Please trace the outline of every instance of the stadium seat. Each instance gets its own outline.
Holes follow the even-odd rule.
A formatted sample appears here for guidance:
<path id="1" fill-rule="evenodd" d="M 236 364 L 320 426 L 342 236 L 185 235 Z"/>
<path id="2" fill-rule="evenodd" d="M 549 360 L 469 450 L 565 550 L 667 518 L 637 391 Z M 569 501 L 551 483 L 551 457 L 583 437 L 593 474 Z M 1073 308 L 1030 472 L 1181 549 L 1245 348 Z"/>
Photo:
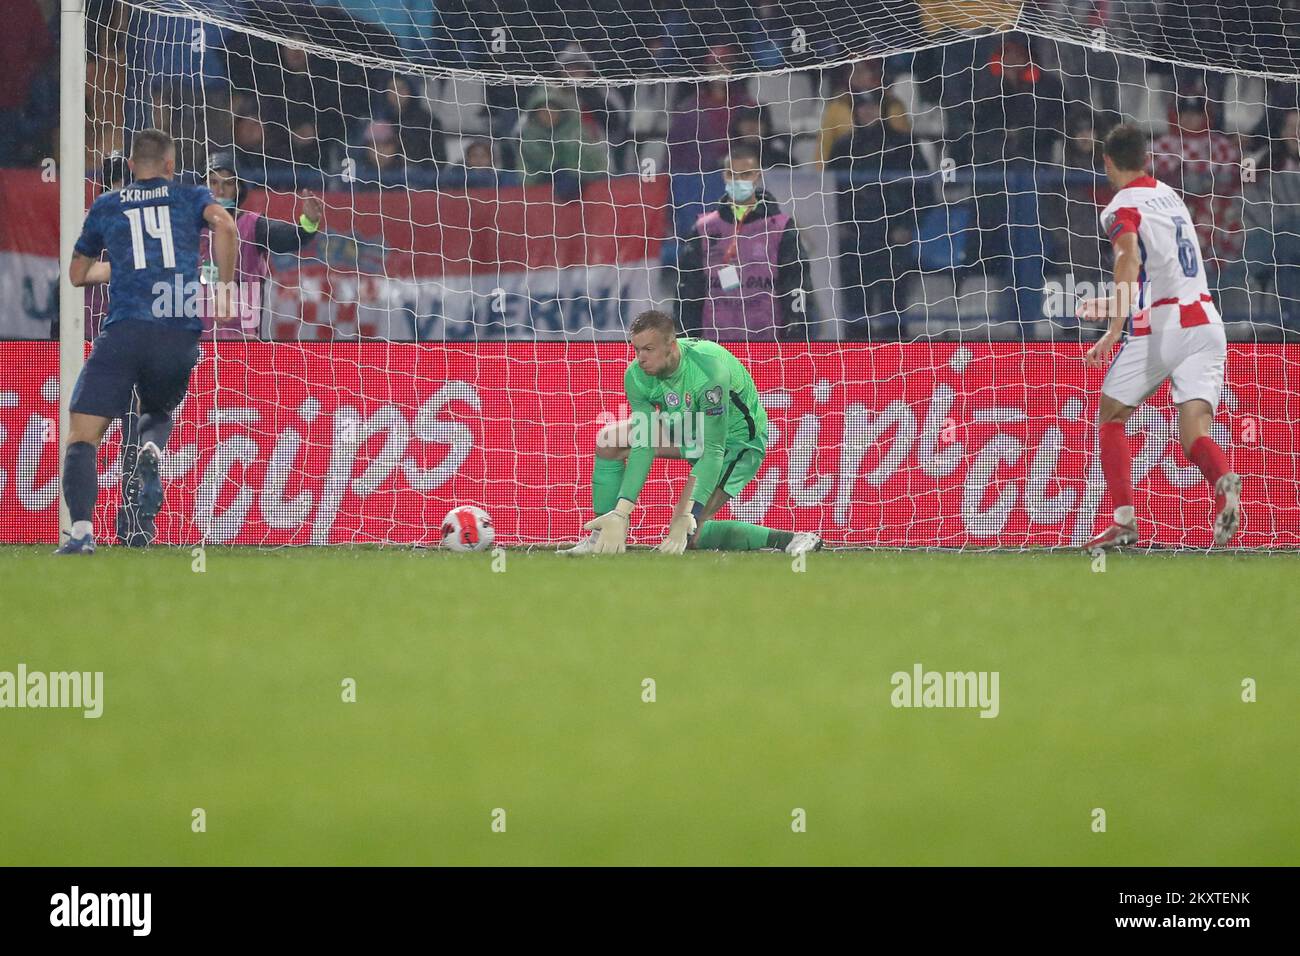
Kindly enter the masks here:
<path id="1" fill-rule="evenodd" d="M 911 119 L 915 135 L 926 141 L 941 138 L 943 134 L 943 115 L 940 107 L 924 100 L 910 72 L 898 76 L 890 86 L 888 92 L 900 100 Z"/>

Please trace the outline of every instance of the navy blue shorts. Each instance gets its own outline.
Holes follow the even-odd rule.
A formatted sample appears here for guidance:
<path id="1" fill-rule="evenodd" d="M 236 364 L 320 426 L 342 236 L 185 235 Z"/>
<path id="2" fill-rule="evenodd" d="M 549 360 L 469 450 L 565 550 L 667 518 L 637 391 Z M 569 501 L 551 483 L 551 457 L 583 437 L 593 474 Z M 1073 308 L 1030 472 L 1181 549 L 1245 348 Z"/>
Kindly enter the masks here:
<path id="1" fill-rule="evenodd" d="M 105 327 L 95 339 L 91 353 L 77 380 L 70 405 L 71 412 L 110 418 L 122 417 L 129 410 L 133 389 L 138 389 L 141 413 L 172 412 L 186 395 L 191 372 L 199 358 L 199 332 L 141 320 L 121 320 Z"/>

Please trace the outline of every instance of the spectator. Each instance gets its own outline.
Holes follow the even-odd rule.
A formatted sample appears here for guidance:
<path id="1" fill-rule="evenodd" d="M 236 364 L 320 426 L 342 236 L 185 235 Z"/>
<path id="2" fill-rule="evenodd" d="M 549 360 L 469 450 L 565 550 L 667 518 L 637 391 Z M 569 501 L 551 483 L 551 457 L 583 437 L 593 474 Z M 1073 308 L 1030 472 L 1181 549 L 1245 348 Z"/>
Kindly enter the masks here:
<path id="1" fill-rule="evenodd" d="M 315 123 L 310 115 L 304 113 L 291 118 L 291 124 L 289 132 L 289 158 L 294 165 L 312 170 L 322 169 L 322 154 Z"/>
<path id="2" fill-rule="evenodd" d="M 518 144 L 516 137 L 523 120 L 522 102 L 531 92 L 531 88 L 502 83 L 491 83 L 486 85 L 484 96 L 489 135 L 500 151 L 498 169 L 519 169 Z"/>
<path id="3" fill-rule="evenodd" d="M 818 150 L 818 162 L 825 166 L 836 143 L 853 132 L 855 127 L 854 112 L 857 101 L 863 98 L 872 99 L 878 103 L 883 92 L 882 77 L 883 66 L 879 58 L 855 61 L 846 73 L 840 73 L 837 82 L 839 88 L 823 109 Z"/>
<path id="4" fill-rule="evenodd" d="M 1113 3 L 1106 0 L 1040 0 L 1046 14 L 1072 35 L 1100 39 L 1104 43 L 1055 43 L 1046 52 L 1055 55 L 1055 65 L 1065 85 L 1068 103 L 1087 103 L 1099 110 L 1099 117 L 1108 128 L 1120 119 L 1119 91 L 1128 71 L 1160 66 L 1137 58 L 1117 56 L 1116 49 L 1138 50 L 1151 47 L 1158 31 L 1161 0 L 1126 0 L 1122 3 Z"/>
<path id="5" fill-rule="evenodd" d="M 1290 113 L 1300 108 L 1300 83 L 1269 80 L 1266 82 L 1265 109 L 1258 123 L 1250 133 L 1254 146 L 1250 148 L 1250 152 L 1258 152 L 1280 137 L 1282 128 L 1288 118 Z"/>
<path id="6" fill-rule="evenodd" d="M 127 33 L 127 56 L 132 67 L 150 78 L 152 85 L 163 87 L 169 99 L 180 104 L 200 99 L 203 90 L 224 89 L 227 84 L 224 59 L 220 56 L 210 55 L 207 50 L 222 48 L 220 28 L 197 20 L 132 10 Z"/>
<path id="7" fill-rule="evenodd" d="M 714 339 L 807 340 L 817 320 L 810 271 L 794 221 L 761 186 L 762 174 L 759 154 L 750 146 L 735 146 L 723 174 L 727 192 L 714 210 L 701 216 L 690 235 L 684 239 L 678 261 L 679 277 L 677 323 L 686 333 Z"/>
<path id="8" fill-rule="evenodd" d="M 789 167 L 791 163 L 789 138 L 772 133 L 769 115 L 761 106 L 741 107 L 734 112 L 730 135 L 731 145 L 744 144 L 758 150 L 763 168 Z"/>
<path id="9" fill-rule="evenodd" d="M 480 138 L 467 140 L 463 148 L 463 165 L 467 171 L 492 171 L 496 168 L 493 159 L 492 147 L 490 141 Z"/>
<path id="10" fill-rule="evenodd" d="M 972 86 L 952 82 L 945 96 L 952 96 L 946 118 L 950 128 L 949 156 L 959 165 L 974 164 L 976 177 L 975 215 L 978 226 L 972 232 L 973 246 L 968 261 L 975 264 L 983 276 L 999 275 L 1011 278 L 1016 271 L 1010 226 L 1014 204 L 1039 193 L 1039 175 L 1060 170 L 1055 150 L 1064 138 L 1064 96 L 1061 82 L 1055 74 L 1033 63 L 1028 46 L 1017 34 L 1005 35 L 980 66 L 975 66 Z"/>
<path id="11" fill-rule="evenodd" d="M 420 54 L 428 50 L 434 38 L 437 15 L 434 0 L 331 0 L 358 20 L 362 28 L 372 23 L 382 26 L 385 31 L 376 31 L 375 47 L 381 56 L 397 55 L 389 46 L 389 36 L 403 50 L 410 54 Z"/>
<path id="12" fill-rule="evenodd" d="M 740 87 L 731 83 L 722 52 L 716 50 L 711 56 L 707 69 L 714 79 L 694 84 L 685 84 L 684 98 L 671 105 L 667 140 L 668 144 L 670 171 L 674 173 L 710 172 L 720 167 L 727 154 L 733 112 L 742 107 L 753 107 L 753 100 Z"/>
<path id="13" fill-rule="evenodd" d="M 556 58 L 568 77 L 574 81 L 577 99 L 584 121 L 608 146 L 614 169 L 622 171 L 629 169 L 632 161 L 632 144 L 630 134 L 630 111 L 627 97 L 621 88 L 607 86 L 577 85 L 580 81 L 588 81 L 596 75 L 592 62 L 579 44 L 571 43 Z"/>
<path id="14" fill-rule="evenodd" d="M 197 98 L 185 92 L 183 83 L 156 79 L 150 86 L 147 99 L 138 103 L 137 119 L 143 117 L 146 128 L 174 131 L 175 137 L 176 162 L 179 169 L 201 169 L 206 156 L 200 146 L 206 135 L 204 124 L 199 120 L 203 114 L 196 102 Z M 139 128 L 128 118 L 127 129 L 133 132 Z"/>
<path id="15" fill-rule="evenodd" d="M 459 171 L 463 176 L 463 184 L 465 188 L 490 188 L 500 184 L 501 179 L 492 142 L 485 138 L 474 137 L 462 140 L 462 152 L 459 164 Z M 459 185 L 461 180 L 449 178 L 439 187 L 445 189 L 454 188 L 453 183 Z"/>
<path id="16" fill-rule="evenodd" d="M 363 139 L 363 150 L 360 174 L 367 179 L 372 175 L 378 184 L 388 186 L 393 185 L 400 186 L 406 184 L 408 172 L 407 158 L 403 152 L 401 141 L 397 128 L 393 124 L 383 120 L 372 120 L 366 129 Z"/>
<path id="17" fill-rule="evenodd" d="M 255 95 L 255 102 L 248 114 L 263 122 L 266 151 L 287 161 L 292 155 L 288 132 L 302 112 L 311 116 L 326 166 L 332 169 L 346 143 L 355 139 L 360 118 L 370 116 L 372 78 L 362 66 L 346 61 L 316 55 L 290 43 L 307 44 L 308 36 L 288 33 L 284 44 L 275 44 L 259 38 L 233 32 L 228 47 L 228 66 L 234 88 Z M 350 129 L 349 118 L 355 118 Z"/>
<path id="18" fill-rule="evenodd" d="M 743 30 L 737 31 L 743 38 L 744 51 L 754 68 L 760 70 L 774 70 L 783 68 L 787 65 L 786 52 L 790 47 L 789 38 L 794 35 L 795 25 L 786 9 L 778 2 L 761 2 L 752 16 L 748 19 Z"/>
<path id="19" fill-rule="evenodd" d="M 240 287 L 240 323 L 214 330 L 210 315 L 204 315 L 205 337 L 230 338 L 257 337 L 262 326 L 264 298 L 269 294 L 271 255 L 299 254 L 313 243 L 323 220 L 324 208 L 321 200 L 304 192 L 299 197 L 303 202 L 301 216 L 296 224 L 272 220 L 258 213 L 238 209 L 247 187 L 237 178 L 234 153 L 220 152 L 209 157 L 207 184 L 215 200 L 235 218 L 239 235 L 236 279 Z M 211 261 L 210 237 L 206 233 L 200 242 L 200 255 L 207 281 L 216 280 L 216 268 Z"/>
<path id="20" fill-rule="evenodd" d="M 1063 155 L 1063 163 L 1066 169 L 1099 173 L 1104 172 L 1104 133 L 1099 136 L 1092 116 L 1081 116 L 1070 124 Z"/>
<path id="21" fill-rule="evenodd" d="M 427 165 L 444 163 L 446 159 L 445 137 L 442 130 L 428 108 L 424 98 L 409 77 L 394 73 L 387 84 L 383 98 L 373 112 L 374 117 L 395 124 L 403 151 L 408 163 Z"/>
<path id="22" fill-rule="evenodd" d="M 53 55 L 54 45 L 44 17 L 36 0 L 13 0 L 6 5 L 4 30 L 0 31 L 0 62 L 4 62 L 4 69 L 0 76 L 0 166 L 15 165 L 22 145 L 23 112 L 28 102 L 33 80 L 49 58 Z"/>
<path id="23" fill-rule="evenodd" d="M 931 171 L 915 141 L 905 107 L 899 99 L 889 94 L 880 100 L 863 96 L 855 104 L 853 131 L 838 140 L 831 151 L 826 168 L 842 173 L 839 191 L 840 250 L 839 269 L 846 307 L 843 317 L 852 337 L 864 334 L 874 323 L 876 332 L 897 337 L 899 315 L 906 307 L 901 279 L 917 268 L 915 244 L 918 228 L 918 212 L 935 203 L 934 186 L 925 175 Z"/>
<path id="24" fill-rule="evenodd" d="M 100 8 L 98 14 L 105 19 L 94 21 L 94 29 L 88 32 L 88 55 L 85 112 L 86 168 L 91 169 L 112 153 L 125 154 L 126 105 L 128 86 L 128 66 L 125 49 L 126 8 L 120 4 L 108 9 Z"/>
<path id="25" fill-rule="evenodd" d="M 268 151 L 287 160 L 291 156 L 286 133 L 291 123 L 290 114 L 306 111 L 313 112 L 317 99 L 317 80 L 311 73 L 306 51 L 296 46 L 280 46 L 278 50 L 282 69 L 277 72 L 278 84 L 270 83 L 257 90 L 262 122 L 269 124 L 269 129 L 264 127 Z M 343 130 L 343 116 L 337 115 L 332 118 L 336 134 Z M 335 99 L 327 96 L 326 101 Z"/>
<path id="26" fill-rule="evenodd" d="M 35 165 L 56 152 L 57 134 L 59 124 L 60 66 L 56 46 L 32 78 L 20 132 L 25 148 L 26 162 Z M 52 36 L 57 36 L 57 12 L 48 24 Z M 51 6 L 49 0 L 42 0 L 45 6 Z"/>
<path id="27" fill-rule="evenodd" d="M 646 38 L 646 49 L 654 75 L 670 75 L 678 63 L 676 50 L 669 38 L 665 34 L 660 34 Z"/>
<path id="28" fill-rule="evenodd" d="M 608 153 L 605 147 L 583 124 L 577 101 L 571 91 L 550 87 L 541 87 L 528 99 L 520 130 L 520 155 L 526 184 L 553 182 L 558 196 L 570 199 L 579 193 L 582 179 L 608 174 Z"/>
<path id="29" fill-rule="evenodd" d="M 1023 160 L 1048 164 L 1053 160 L 1055 148 L 1064 138 L 1064 97 L 1062 83 L 1057 75 L 1032 62 L 1028 45 L 1009 35 L 976 76 L 972 96 L 974 104 L 970 144 L 977 161 L 1000 160 Z"/>
<path id="30" fill-rule="evenodd" d="M 237 96 L 232 104 L 232 137 L 236 156 L 235 161 L 245 176 L 253 175 L 259 178 L 264 178 L 266 174 L 267 159 L 266 138 L 263 124 L 256 114 L 256 102 L 251 96 Z"/>
<path id="31" fill-rule="evenodd" d="M 1198 97 L 1182 97 L 1177 102 L 1176 124 L 1152 144 L 1154 175 L 1180 192 L 1192 216 L 1212 288 L 1244 285 L 1245 277 L 1241 254 L 1244 242 L 1240 210 L 1241 194 L 1240 151 L 1233 138 L 1211 129 L 1205 99 Z"/>
<path id="32" fill-rule="evenodd" d="M 1102 268 L 1107 244 L 1103 245 L 1097 213 L 1109 200 L 1111 192 L 1095 175 L 1104 172 L 1102 154 L 1104 135 L 1099 135 L 1092 116 L 1081 115 L 1071 123 L 1065 142 L 1062 167 L 1058 176 L 1055 167 L 1044 171 L 1044 188 L 1039 197 L 1039 211 L 1051 249 L 1049 257 L 1057 273 L 1074 275 L 1075 283 L 1102 280 Z"/>
<path id="33" fill-rule="evenodd" d="M 1300 110 L 1291 110 L 1280 120 L 1279 137 L 1263 155 L 1257 158 L 1258 169 L 1255 182 L 1244 184 L 1245 259 L 1256 288 L 1270 286 L 1278 297 L 1283 325 L 1291 331 L 1300 333 Z"/>

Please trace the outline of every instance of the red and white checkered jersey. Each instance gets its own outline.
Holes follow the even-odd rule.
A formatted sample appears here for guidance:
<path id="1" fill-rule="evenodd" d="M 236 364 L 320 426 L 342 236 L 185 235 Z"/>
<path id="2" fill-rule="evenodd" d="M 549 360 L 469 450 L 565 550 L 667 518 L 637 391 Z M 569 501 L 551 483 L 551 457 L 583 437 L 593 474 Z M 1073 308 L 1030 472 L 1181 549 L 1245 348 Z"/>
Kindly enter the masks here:
<path id="1" fill-rule="evenodd" d="M 1137 233 L 1141 258 L 1140 297 L 1129 324 L 1130 333 L 1135 335 L 1223 322 L 1210 296 L 1194 221 L 1182 199 L 1174 189 L 1150 176 L 1141 176 L 1117 192 L 1101 214 L 1101 227 L 1113 244 L 1126 232 Z"/>

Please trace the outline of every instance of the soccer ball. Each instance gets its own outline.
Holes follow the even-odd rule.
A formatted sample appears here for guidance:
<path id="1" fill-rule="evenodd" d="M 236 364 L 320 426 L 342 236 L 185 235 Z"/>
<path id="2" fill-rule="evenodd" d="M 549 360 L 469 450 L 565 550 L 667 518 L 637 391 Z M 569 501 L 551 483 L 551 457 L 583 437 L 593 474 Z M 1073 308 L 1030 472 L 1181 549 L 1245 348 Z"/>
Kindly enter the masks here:
<path id="1" fill-rule="evenodd" d="M 486 550 L 492 547 L 495 535 L 491 517 L 482 509 L 472 506 L 459 506 L 447 514 L 441 525 L 441 542 L 444 547 L 456 552 L 473 552 Z"/>

